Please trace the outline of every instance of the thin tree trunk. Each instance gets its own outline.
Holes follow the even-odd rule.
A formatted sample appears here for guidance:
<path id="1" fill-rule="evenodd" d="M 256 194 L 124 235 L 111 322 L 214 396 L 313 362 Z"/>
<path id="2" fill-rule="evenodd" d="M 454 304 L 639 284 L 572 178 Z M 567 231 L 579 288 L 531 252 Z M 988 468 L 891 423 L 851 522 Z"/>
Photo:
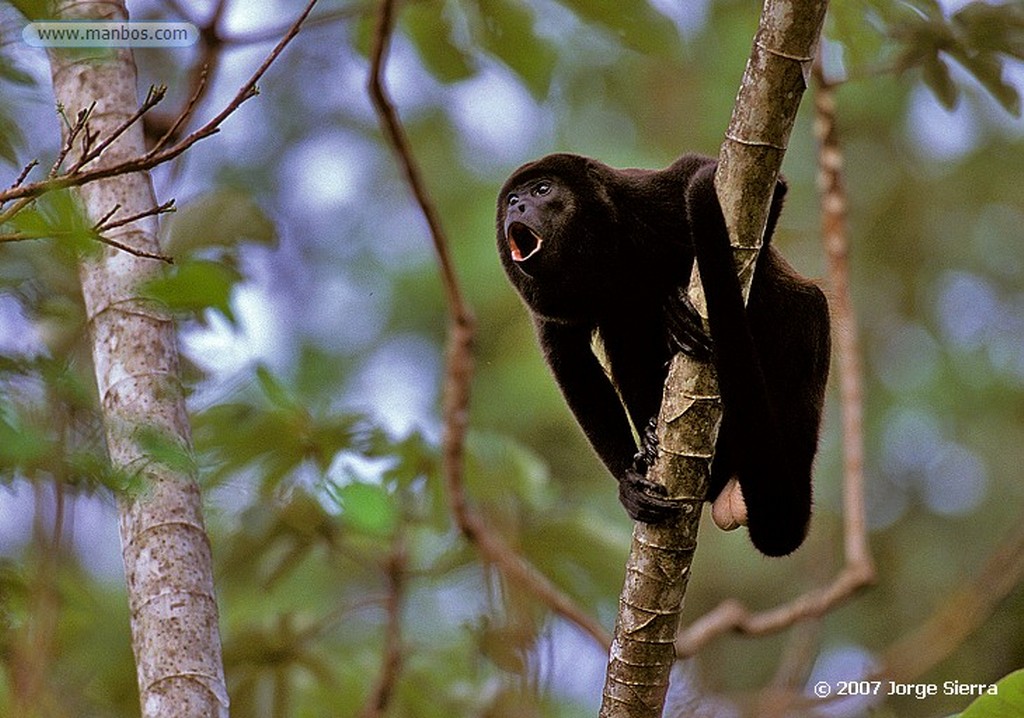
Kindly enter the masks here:
<path id="1" fill-rule="evenodd" d="M 98 244 L 96 254 L 82 258 L 79 273 L 93 346 L 93 357 L 111 464 L 139 479 L 139 488 L 120 496 L 120 529 L 131 616 L 132 639 L 143 716 L 228 716 L 209 543 L 202 520 L 200 495 L 193 472 L 162 464 L 146 454 L 141 444 L 148 431 L 179 443 L 184 452 L 191 453 L 191 436 L 179 374 L 179 363 L 173 323 L 164 310 L 138 297 L 140 284 L 160 274 L 161 263 Z M 138 109 L 134 60 L 130 50 L 97 49 L 50 52 L 54 92 L 59 106 L 73 123 L 77 113 L 95 103 L 87 127 L 95 148 Z M 114 219 L 146 212 L 156 205 L 149 174 L 142 172 L 100 180 L 81 187 L 77 194 L 92 224 L 119 206 Z M 127 20 L 124 2 L 90 2 L 75 0 L 58 5 L 59 19 Z M 157 218 L 149 216 L 110 231 L 110 239 L 158 255 Z M 87 166 L 100 168 L 145 152 L 141 122 L 136 122 Z M 80 136 L 66 162 L 73 164 L 82 153 Z"/>

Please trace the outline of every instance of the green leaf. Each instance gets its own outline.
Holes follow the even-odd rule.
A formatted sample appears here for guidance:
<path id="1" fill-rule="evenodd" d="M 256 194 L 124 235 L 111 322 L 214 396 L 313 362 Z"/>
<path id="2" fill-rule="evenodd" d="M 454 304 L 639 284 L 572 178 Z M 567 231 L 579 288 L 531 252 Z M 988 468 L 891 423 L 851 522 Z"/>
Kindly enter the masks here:
<path id="1" fill-rule="evenodd" d="M 502 435 L 471 431 L 467 437 L 466 450 L 466 467 L 467 483 L 473 495 L 480 499 L 495 502 L 507 501 L 512 497 L 530 506 L 541 507 L 549 500 L 550 474 L 547 464 L 531 450 L 512 439 Z"/>
<path id="2" fill-rule="evenodd" d="M 1000 52 L 1019 59 L 1024 59 L 1024 4 L 1016 3 L 991 4 L 987 2 L 974 2 L 967 5 L 953 15 L 952 21 L 963 38 L 965 46 L 976 52 Z"/>
<path id="3" fill-rule="evenodd" d="M 172 256 L 178 257 L 190 254 L 198 249 L 216 246 L 232 247 L 243 241 L 273 246 L 277 238 L 274 225 L 261 208 L 248 194 L 236 189 L 222 189 L 180 207 L 163 222 L 164 250 Z"/>
<path id="4" fill-rule="evenodd" d="M 364 532 L 379 536 L 389 535 L 397 525 L 398 513 L 391 496 L 382 486 L 359 482 L 354 482 L 338 487 L 335 491 L 335 495 L 342 510 L 344 519 L 353 527 Z"/>
<path id="5" fill-rule="evenodd" d="M 258 380 L 263 393 L 271 403 L 273 405 L 279 408 L 290 410 L 298 409 L 298 405 L 294 398 L 282 382 L 275 377 L 266 366 L 261 364 L 256 371 Z"/>
<path id="6" fill-rule="evenodd" d="M 868 66 L 877 61 L 882 52 L 883 35 L 871 23 L 872 15 L 862 2 L 842 2 L 831 4 L 826 18 L 825 33 L 831 39 L 840 43 L 843 47 L 845 57 L 848 58 L 850 69 Z"/>
<path id="7" fill-rule="evenodd" d="M 1021 113 L 1021 98 L 1015 87 L 1003 80 L 1003 61 L 994 54 L 988 53 L 972 56 L 961 52 L 953 55 L 1003 107 L 1007 112 L 1019 117 Z"/>
<path id="8" fill-rule="evenodd" d="M 18 467 L 23 469 L 36 465 L 54 452 L 56 448 L 48 436 L 37 428 L 19 423 L 10 423 L 0 418 L 0 468 Z"/>
<path id="9" fill-rule="evenodd" d="M 24 136 L 14 120 L 8 115 L 5 107 L 0 112 L 0 158 L 14 165 L 18 165 L 18 151 L 24 144 Z M 9 72 L 13 72 L 13 67 L 0 57 L 0 74 L 6 76 Z M 3 96 L 2 104 L 6 106 L 11 99 Z"/>
<path id="10" fill-rule="evenodd" d="M 960 714 L 960 718 L 1018 718 L 1024 714 L 1024 668 L 1008 675 L 996 683 L 997 695 L 985 694 L 973 701 L 964 712 Z"/>
<path id="11" fill-rule="evenodd" d="M 10 0 L 11 4 L 27 19 L 32 20 L 48 18 L 54 17 L 54 12 L 51 6 L 53 0 Z"/>
<path id="12" fill-rule="evenodd" d="M 124 491 L 130 493 L 136 493 L 142 491 L 144 487 L 143 477 L 138 472 L 112 466 L 104 449 L 72 451 L 66 456 L 64 461 L 68 468 L 70 477 L 73 483 L 80 485 L 84 483 L 99 486 L 103 486 L 113 491 Z"/>
<path id="13" fill-rule="evenodd" d="M 98 252 L 101 246 L 84 211 L 68 189 L 48 192 L 15 215 L 10 221 L 10 225 L 15 231 L 30 237 L 57 239 L 59 247 L 63 250 L 88 254 Z"/>
<path id="14" fill-rule="evenodd" d="M 269 491 L 306 462 L 313 462 L 320 472 L 325 472 L 339 452 L 348 449 L 360 451 L 365 447 L 367 431 L 364 417 L 358 414 L 330 412 L 322 415 L 311 413 L 302 399 L 297 397 L 293 384 L 274 376 L 264 367 L 260 367 L 244 399 L 235 402 L 216 405 L 196 415 L 194 421 L 196 445 L 206 463 L 213 465 L 204 475 L 205 481 L 215 484 L 237 474 L 256 468 L 263 491 Z"/>
<path id="15" fill-rule="evenodd" d="M 952 80 L 948 66 L 939 56 L 935 55 L 922 62 L 923 80 L 932 91 L 943 106 L 948 110 L 954 110 L 959 100 L 959 89 Z"/>
<path id="16" fill-rule="evenodd" d="M 154 427 L 146 427 L 139 432 L 139 444 L 149 458 L 179 473 L 194 476 L 197 470 L 195 458 L 187 445 L 183 444 L 181 440 L 166 430 Z"/>
<path id="17" fill-rule="evenodd" d="M 522 79 L 533 96 L 542 100 L 548 93 L 557 57 L 557 50 L 548 42 L 538 37 L 533 31 L 534 13 L 524 5 L 503 0 L 480 0 L 478 4 L 480 16 L 475 28 L 478 42 L 489 52 L 507 65 Z"/>
<path id="18" fill-rule="evenodd" d="M 453 38 L 453 28 L 445 12 L 444 3 L 435 0 L 406 5 L 403 9 L 401 17 L 401 25 L 415 47 L 426 69 L 442 83 L 451 83 L 465 79 L 475 74 L 472 58 L 456 45 Z"/>
<path id="19" fill-rule="evenodd" d="M 560 0 L 560 2 L 582 18 L 606 28 L 627 47 L 645 54 L 668 54 L 679 42 L 678 32 L 672 22 L 645 2 L 623 3 L 619 0 Z"/>
<path id="20" fill-rule="evenodd" d="M 203 260 L 189 260 L 176 265 L 169 275 L 147 282 L 141 290 L 144 296 L 162 302 L 174 312 L 197 313 L 208 308 L 216 309 L 233 323 L 235 319 L 230 307 L 231 288 L 243 278 L 237 271 L 221 263 Z"/>

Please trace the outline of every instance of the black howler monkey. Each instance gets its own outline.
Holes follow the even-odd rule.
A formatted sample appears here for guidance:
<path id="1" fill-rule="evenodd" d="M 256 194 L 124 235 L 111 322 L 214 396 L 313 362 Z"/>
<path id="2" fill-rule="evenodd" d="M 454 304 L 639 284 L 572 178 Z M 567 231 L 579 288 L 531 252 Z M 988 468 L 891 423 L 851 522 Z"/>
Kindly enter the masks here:
<path id="1" fill-rule="evenodd" d="M 725 410 L 710 478 L 709 499 L 717 497 L 732 476 L 739 480 L 752 542 L 766 555 L 784 555 L 796 549 L 805 538 L 811 511 L 811 476 L 830 357 L 829 312 L 821 289 L 798 275 L 768 243 L 780 213 L 786 185 L 780 180 L 774 193 L 748 306 L 744 308 L 724 220 L 713 184 L 716 162 L 708 157 L 685 155 L 664 170 L 615 169 L 582 155 L 554 154 L 520 167 L 506 182 L 498 196 L 497 243 L 503 267 L 533 315 L 543 353 L 568 403 L 596 452 L 619 482 L 621 502 L 634 519 L 656 524 L 679 516 L 680 504 L 667 498 L 663 488 L 643 478 L 651 455 L 652 431 L 644 429 L 659 410 L 668 363 L 676 350 L 714 360 Z M 698 264 L 708 307 L 710 338 L 685 296 L 694 257 Z M 590 347 L 595 332 L 601 340 L 614 386 Z M 646 437 L 638 454 L 629 421 Z"/>

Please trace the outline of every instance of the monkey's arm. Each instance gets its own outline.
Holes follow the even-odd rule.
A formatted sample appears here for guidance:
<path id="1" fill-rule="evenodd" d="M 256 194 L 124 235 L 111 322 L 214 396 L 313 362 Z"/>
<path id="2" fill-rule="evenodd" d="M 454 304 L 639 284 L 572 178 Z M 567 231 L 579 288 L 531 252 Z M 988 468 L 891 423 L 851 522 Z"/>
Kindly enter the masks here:
<path id="1" fill-rule="evenodd" d="M 643 478 L 644 467 L 638 466 L 634 459 L 637 449 L 625 411 L 615 390 L 591 349 L 591 328 L 538 320 L 538 336 L 546 359 L 569 406 L 594 449 L 619 483 L 621 502 L 633 519 L 650 522 L 662 521 L 678 513 L 681 504 L 665 498 L 665 488 Z"/>

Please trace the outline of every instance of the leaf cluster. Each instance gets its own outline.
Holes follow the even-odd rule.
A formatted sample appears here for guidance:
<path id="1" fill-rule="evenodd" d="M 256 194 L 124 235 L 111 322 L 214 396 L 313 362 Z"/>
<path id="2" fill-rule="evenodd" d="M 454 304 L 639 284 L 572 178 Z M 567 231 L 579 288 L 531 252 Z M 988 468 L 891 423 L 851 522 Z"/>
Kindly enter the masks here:
<path id="1" fill-rule="evenodd" d="M 904 0 L 895 3 L 878 0 L 865 0 L 860 3 L 844 3 L 833 9 L 831 26 L 833 35 L 842 42 L 856 63 L 873 62 L 883 38 L 890 44 L 891 59 L 884 69 L 900 73 L 919 68 L 922 80 L 945 108 L 950 109 L 957 107 L 962 91 L 949 64 L 952 60 L 971 76 L 1008 112 L 1018 118 L 1021 114 L 1020 91 L 1003 75 L 1007 59 L 1024 60 L 1024 6 L 1017 2 L 994 3 L 976 0 L 948 15 L 939 0 Z M 876 36 L 872 39 L 863 29 L 863 22 L 872 27 Z"/>

